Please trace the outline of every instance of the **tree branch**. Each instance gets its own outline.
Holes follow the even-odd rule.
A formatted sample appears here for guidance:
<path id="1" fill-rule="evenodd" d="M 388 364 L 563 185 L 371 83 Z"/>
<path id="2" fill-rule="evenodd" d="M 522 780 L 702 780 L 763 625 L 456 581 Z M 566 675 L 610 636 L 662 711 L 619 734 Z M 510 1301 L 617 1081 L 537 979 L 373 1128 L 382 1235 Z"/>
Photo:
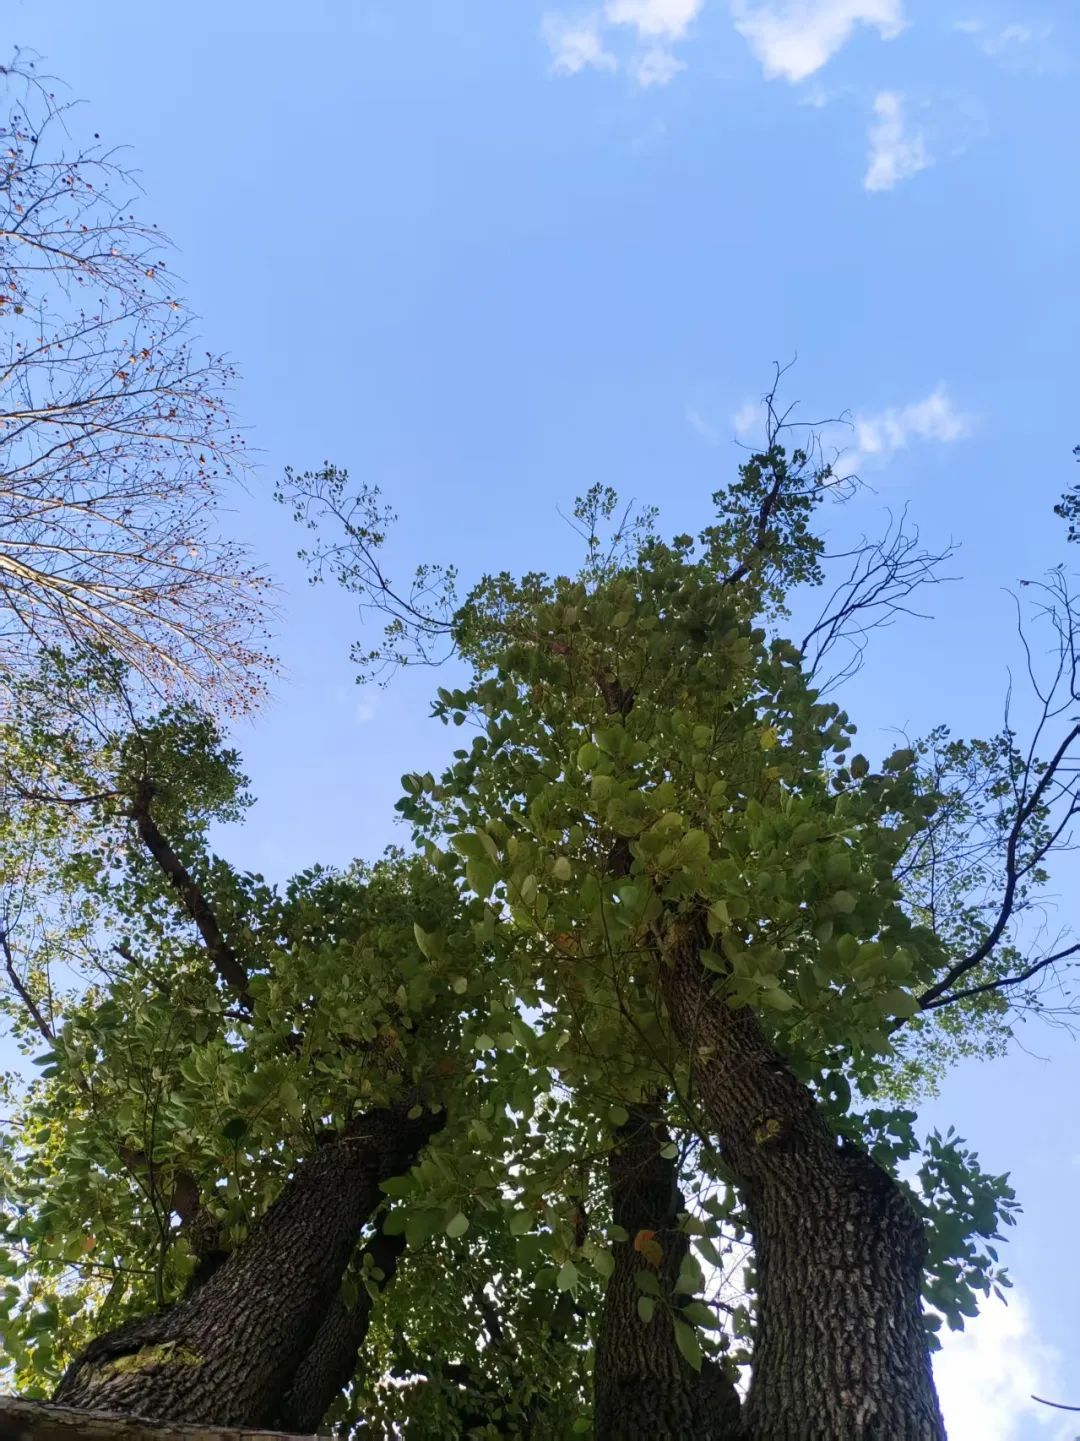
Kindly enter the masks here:
<path id="1" fill-rule="evenodd" d="M 53 1044 L 56 1038 L 52 1028 L 46 1020 L 27 987 L 18 974 L 6 929 L 0 927 L 0 950 L 3 954 L 5 970 L 13 987 L 22 1001 L 38 1030 L 48 1043 Z"/>
<path id="2" fill-rule="evenodd" d="M 213 966 L 218 975 L 237 996 L 244 1010 L 250 1012 L 253 1008 L 247 971 L 225 939 L 213 910 L 202 891 L 161 832 L 150 813 L 150 803 L 154 793 L 153 782 L 143 780 L 138 785 L 131 812 L 142 841 L 180 898 L 188 914 L 197 926 Z"/>

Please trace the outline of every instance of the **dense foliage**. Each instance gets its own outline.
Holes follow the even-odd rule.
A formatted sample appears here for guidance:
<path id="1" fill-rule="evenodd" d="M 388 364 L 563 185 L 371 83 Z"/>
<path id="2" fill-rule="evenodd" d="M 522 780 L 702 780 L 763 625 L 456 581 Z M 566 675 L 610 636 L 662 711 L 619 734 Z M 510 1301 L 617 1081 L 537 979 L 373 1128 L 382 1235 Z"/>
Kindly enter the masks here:
<path id="1" fill-rule="evenodd" d="M 985 1174 L 960 1140 L 919 1130 L 917 1099 L 957 1052 L 1001 1050 L 1014 1005 L 1070 958 L 1072 947 L 1031 955 L 1022 923 L 1071 812 L 1068 733 L 1043 764 L 1008 731 L 987 741 L 958 742 L 944 729 L 878 759 L 856 752 L 852 719 L 821 691 L 820 648 L 786 638 L 792 590 L 821 582 L 827 562 L 814 520 L 832 478 L 773 437 L 716 499 L 716 519 L 697 536 L 660 540 L 653 515 L 620 525 L 611 493 L 596 489 L 579 504 L 587 555 L 576 576 L 492 576 L 445 610 L 396 605 L 374 559 L 382 535 L 356 522 L 340 472 L 305 478 L 297 508 L 310 518 L 329 495 L 345 533 L 334 542 L 337 576 L 391 612 L 391 652 L 442 635 L 464 665 L 459 686 L 439 689 L 433 715 L 465 738 L 441 775 L 406 774 L 399 809 L 414 844 L 340 873 L 314 866 L 280 890 L 209 852 L 210 824 L 237 820 L 248 800 L 238 758 L 208 717 L 183 706 L 144 716 L 108 655 L 71 662 L 55 651 L 15 687 L 3 735 L 6 1015 L 39 1077 L 26 1089 L 6 1079 L 0 1311 L 11 1378 L 28 1395 L 47 1395 L 67 1363 L 91 1337 L 190 1293 L 207 1257 L 236 1252 L 299 1162 L 375 1107 L 439 1118 L 415 1162 L 382 1181 L 382 1233 L 405 1241 L 393 1280 L 360 1248 L 341 1285 L 345 1305 L 374 1300 L 352 1387 L 333 1407 L 378 1434 L 407 1421 L 416 1435 L 590 1430 L 596 1357 L 613 1347 L 612 1278 L 630 1257 L 635 1325 L 672 1342 L 686 1377 L 752 1370 L 762 1317 L 746 1188 L 701 1079 L 719 1059 L 705 1036 L 674 1023 L 670 978 L 689 943 L 713 1003 L 748 1018 L 843 1144 L 872 1157 L 926 1223 L 925 1322 L 960 1325 L 1002 1276 L 994 1243 L 1016 1206 L 1006 1179 Z M 668 1168 L 679 1202 L 665 1223 L 626 1229 L 613 1157 L 636 1124 Z M 784 1146 L 789 1121 L 765 1108 L 750 1126 L 757 1147 Z M 874 603 L 856 592 L 843 601 L 851 616 Z M 1054 611 L 1071 638 L 1068 594 Z"/>

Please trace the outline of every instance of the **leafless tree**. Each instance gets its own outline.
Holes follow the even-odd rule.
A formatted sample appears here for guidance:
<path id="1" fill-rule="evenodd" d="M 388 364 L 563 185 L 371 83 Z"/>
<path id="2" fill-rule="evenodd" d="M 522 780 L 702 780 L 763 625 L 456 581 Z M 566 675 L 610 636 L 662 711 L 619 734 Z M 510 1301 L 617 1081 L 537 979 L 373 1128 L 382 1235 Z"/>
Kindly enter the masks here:
<path id="1" fill-rule="evenodd" d="M 168 244 L 156 227 L 142 224 L 129 210 L 134 180 L 97 136 L 85 147 L 73 141 L 74 107 L 58 98 L 30 63 L 19 58 L 0 72 L 8 109 L 0 130 L 0 683 L 20 671 L 41 647 L 104 648 L 162 693 L 188 693 L 235 711 L 248 708 L 259 698 L 269 663 L 264 651 L 267 584 L 239 546 L 221 538 L 215 519 L 220 488 L 233 474 L 243 450 L 226 405 L 232 368 L 218 356 L 200 351 L 162 255 Z"/>

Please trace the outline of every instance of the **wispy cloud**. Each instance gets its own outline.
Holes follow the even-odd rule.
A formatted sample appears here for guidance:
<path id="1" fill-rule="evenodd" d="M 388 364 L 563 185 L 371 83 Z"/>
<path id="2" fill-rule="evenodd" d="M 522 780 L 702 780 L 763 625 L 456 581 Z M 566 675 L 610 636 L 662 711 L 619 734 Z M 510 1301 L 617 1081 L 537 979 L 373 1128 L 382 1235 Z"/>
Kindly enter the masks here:
<path id="1" fill-rule="evenodd" d="M 955 21 L 952 29 L 970 37 L 984 54 L 1010 68 L 1047 68 L 1050 59 L 1047 44 L 1054 32 L 1053 25 L 1048 21 L 1030 22 L 1012 22 L 1001 26 L 989 25 L 982 19 L 972 18 Z"/>
<path id="2" fill-rule="evenodd" d="M 687 66 L 670 51 L 661 47 L 655 47 L 644 51 L 634 58 L 631 67 L 634 77 L 642 88 L 667 85 Z"/>
<path id="3" fill-rule="evenodd" d="M 913 441 L 926 442 L 953 443 L 969 436 L 975 428 L 975 416 L 956 408 L 944 384 L 939 384 L 932 392 L 919 401 L 900 407 L 891 407 L 875 413 L 856 414 L 852 420 L 853 444 L 846 448 L 836 468 L 839 475 L 850 475 L 866 465 L 881 466 Z"/>
<path id="4" fill-rule="evenodd" d="M 864 467 L 881 468 L 897 453 L 915 442 L 953 443 L 969 437 L 975 428 L 975 417 L 956 406 L 945 385 L 941 383 L 923 398 L 905 405 L 889 407 L 875 412 L 857 412 L 850 420 L 845 438 L 836 440 L 842 453 L 834 468 L 839 478 L 850 476 Z M 724 430 L 699 408 L 688 406 L 685 419 L 707 444 L 716 445 L 726 442 L 731 435 L 744 444 L 764 443 L 766 412 L 763 400 L 746 399 L 730 417 L 730 431 Z"/>
<path id="5" fill-rule="evenodd" d="M 883 39 L 894 39 L 904 27 L 903 0 L 761 0 L 760 4 L 746 0 L 730 0 L 736 28 L 747 41 L 769 78 L 780 77 L 797 84 L 822 68 L 843 47 L 860 24 L 875 27 Z"/>
<path id="6" fill-rule="evenodd" d="M 923 133 L 918 128 L 911 128 L 905 116 L 903 98 L 898 92 L 882 91 L 874 99 L 874 116 L 868 134 L 870 148 L 868 166 L 864 179 L 864 187 L 869 191 L 891 190 L 899 181 L 909 178 L 933 163 Z"/>
<path id="7" fill-rule="evenodd" d="M 1032 1400 L 1032 1394 L 1057 1396 L 1061 1386 L 1059 1356 L 1040 1335 L 1026 1298 L 1013 1290 L 1007 1306 L 996 1300 L 986 1302 L 979 1316 L 968 1323 L 962 1333 L 947 1333 L 934 1364 L 935 1378 L 950 1441 L 1016 1441 L 1033 1433 L 1024 1424 L 1036 1419 L 1045 1425 L 1045 1441 L 1070 1441 L 1076 1434 L 1076 1425 Z"/>
<path id="8" fill-rule="evenodd" d="M 549 12 L 543 18 L 541 27 L 543 36 L 551 53 L 551 68 L 557 74 L 572 75 L 588 68 L 615 70 L 617 66 L 616 56 L 606 49 L 602 41 L 600 16 L 596 14 L 577 17 L 570 17 L 557 12 Z"/>
<path id="9" fill-rule="evenodd" d="M 704 0 L 608 0 L 604 11 L 606 20 L 613 25 L 629 25 L 635 27 L 639 36 L 648 40 L 676 41 L 684 38 L 691 25 L 703 8 Z"/>
<path id="10" fill-rule="evenodd" d="M 763 431 L 765 412 L 763 404 L 759 401 L 748 400 L 741 405 L 731 418 L 731 422 L 736 436 L 743 440 L 751 438 L 756 431 Z"/>
<path id="11" fill-rule="evenodd" d="M 686 422 L 705 444 L 714 447 L 719 446 L 724 438 L 714 423 L 702 414 L 700 410 L 693 406 L 688 406 L 685 413 Z"/>
<path id="12" fill-rule="evenodd" d="M 588 69 L 614 71 L 624 67 L 641 88 L 667 85 L 686 65 L 672 52 L 671 45 L 684 39 L 703 7 L 705 0 L 609 0 L 600 8 L 574 16 L 551 10 L 542 19 L 542 34 L 552 55 L 551 68 L 557 74 L 572 75 Z M 612 47 L 613 40 L 629 31 L 632 42 L 628 52 L 624 42 L 618 54 Z"/>

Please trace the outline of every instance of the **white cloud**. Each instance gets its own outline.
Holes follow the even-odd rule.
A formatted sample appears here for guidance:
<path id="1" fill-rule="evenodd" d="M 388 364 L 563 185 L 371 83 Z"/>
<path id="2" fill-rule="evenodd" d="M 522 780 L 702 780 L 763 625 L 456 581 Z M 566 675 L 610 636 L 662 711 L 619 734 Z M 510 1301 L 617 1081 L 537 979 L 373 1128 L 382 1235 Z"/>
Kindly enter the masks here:
<path id="1" fill-rule="evenodd" d="M 767 0 L 754 4 L 749 0 L 731 0 L 736 29 L 746 39 L 755 55 L 761 61 L 767 78 L 782 77 L 793 83 L 802 81 L 823 67 L 842 47 L 860 24 L 876 27 L 883 39 L 894 39 L 904 27 L 903 0 Z"/>
<path id="2" fill-rule="evenodd" d="M 542 19 L 542 34 L 552 54 L 551 68 L 557 74 L 574 75 L 587 68 L 613 70 L 617 68 L 616 57 L 603 46 L 600 17 L 595 14 L 572 18 L 556 12 L 549 12 Z"/>
<path id="3" fill-rule="evenodd" d="M 653 47 L 637 55 L 632 64 L 632 72 L 640 87 L 664 86 L 671 82 L 680 71 L 686 68 L 685 63 L 669 51 L 661 47 Z"/>
<path id="4" fill-rule="evenodd" d="M 956 408 L 944 385 L 940 384 L 922 400 L 900 407 L 892 407 L 876 413 L 855 415 L 852 422 L 854 446 L 846 448 L 836 468 L 839 475 L 851 475 L 868 461 L 876 465 L 883 464 L 912 441 L 952 443 L 970 436 L 974 428 L 974 417 Z"/>
<path id="5" fill-rule="evenodd" d="M 1076 1434 L 1076 1423 L 1031 1399 L 1033 1394 L 1061 1399 L 1060 1357 L 1040 1336 L 1025 1298 L 1013 1290 L 1007 1306 L 996 1300 L 986 1302 L 981 1313 L 960 1333 L 946 1333 L 934 1365 L 936 1383 L 950 1441 L 1016 1441 L 1031 1434 L 1030 1421 L 1036 1418 L 1046 1426 L 1045 1441 L 1070 1441 Z"/>
<path id="6" fill-rule="evenodd" d="M 871 124 L 868 134 L 870 150 L 868 167 L 864 179 L 864 187 L 869 191 L 891 190 L 899 181 L 910 177 L 932 164 L 924 136 L 919 129 L 909 129 L 905 120 L 903 97 L 896 92 L 884 91 L 875 96 L 874 107 L 875 121 Z"/>
<path id="7" fill-rule="evenodd" d="M 602 8 L 573 16 L 551 10 L 542 19 L 542 33 L 552 55 L 551 68 L 556 74 L 573 75 L 588 69 L 614 71 L 620 68 L 620 58 L 608 44 L 623 28 L 632 31 L 636 46 L 625 59 L 627 70 L 641 88 L 667 85 L 686 65 L 672 53 L 669 45 L 684 38 L 705 0 L 607 0 Z"/>
<path id="8" fill-rule="evenodd" d="M 716 426 L 709 420 L 696 408 L 689 405 L 686 410 L 685 417 L 688 424 L 707 445 L 714 447 L 721 444 L 722 438 Z"/>
<path id="9" fill-rule="evenodd" d="M 605 17 L 611 25 L 633 25 L 642 38 L 672 41 L 683 38 L 693 21 L 701 11 L 705 0 L 608 0 L 605 9 Z"/>
<path id="10" fill-rule="evenodd" d="M 1014 62 L 1020 64 L 1031 61 L 1053 33 L 1053 26 L 1046 21 L 1035 24 L 1012 22 L 999 28 L 990 28 L 980 19 L 966 19 L 954 22 L 953 30 L 971 37 L 986 55 L 1006 63 Z"/>
<path id="11" fill-rule="evenodd" d="M 366 724 L 371 722 L 377 714 L 377 703 L 372 700 L 361 700 L 356 703 L 354 710 L 354 719 L 357 724 Z"/>
<path id="12" fill-rule="evenodd" d="M 732 416 L 732 423 L 736 436 L 742 439 L 748 438 L 756 429 L 761 429 L 763 425 L 763 405 L 759 402 L 746 400 Z"/>

